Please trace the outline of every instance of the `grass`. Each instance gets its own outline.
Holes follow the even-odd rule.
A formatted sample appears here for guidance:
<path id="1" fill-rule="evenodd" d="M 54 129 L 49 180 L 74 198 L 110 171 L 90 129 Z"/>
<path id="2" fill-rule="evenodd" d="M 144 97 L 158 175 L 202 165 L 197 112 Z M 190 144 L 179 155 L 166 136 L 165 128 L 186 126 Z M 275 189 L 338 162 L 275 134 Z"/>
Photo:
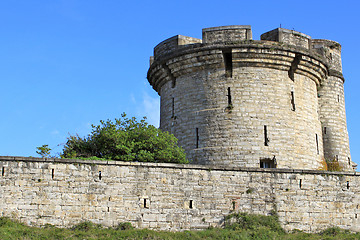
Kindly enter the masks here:
<path id="1" fill-rule="evenodd" d="M 298 231 L 287 233 L 281 228 L 276 216 L 267 216 L 253 215 L 242 213 L 237 213 L 226 216 L 224 228 L 211 228 L 201 231 L 188 231 L 178 232 L 156 231 L 145 229 L 134 229 L 130 223 L 122 223 L 113 228 L 106 228 L 100 225 L 89 222 L 84 222 L 67 229 L 57 228 L 47 224 L 44 228 L 30 227 L 18 222 L 5 217 L 0 217 L 0 239 L 4 240 L 13 239 L 33 240 L 52 239 L 148 239 L 196 239 L 260 239 L 280 239 L 289 240 L 296 239 L 300 240 L 307 239 L 311 240 L 316 239 L 328 240 L 333 239 L 360 239 L 360 233 L 354 233 L 338 228 L 329 228 L 318 234 L 311 234 Z"/>

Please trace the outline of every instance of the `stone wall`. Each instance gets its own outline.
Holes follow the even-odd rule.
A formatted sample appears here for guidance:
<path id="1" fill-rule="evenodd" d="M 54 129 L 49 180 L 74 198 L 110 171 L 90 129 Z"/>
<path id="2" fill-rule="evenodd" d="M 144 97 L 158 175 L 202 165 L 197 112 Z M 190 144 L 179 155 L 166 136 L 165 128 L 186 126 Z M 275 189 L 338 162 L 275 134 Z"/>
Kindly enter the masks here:
<path id="1" fill-rule="evenodd" d="M 252 40 L 252 37 L 251 26 L 247 25 L 233 25 L 235 26 L 214 27 L 210 28 L 206 28 L 202 30 L 202 38 L 204 43 L 220 43 L 236 41 L 245 40 Z"/>
<path id="2" fill-rule="evenodd" d="M 324 145 L 324 157 L 328 160 L 337 160 L 346 169 L 356 168 L 356 164 L 351 159 L 350 155 L 348 131 L 347 130 L 345 107 L 344 84 L 344 79 L 342 75 L 341 52 L 341 46 L 336 42 L 328 40 L 322 40 L 316 39 L 312 41 L 313 49 L 323 54 L 329 60 L 329 70 L 330 76 L 322 81 L 322 85 L 318 88 L 319 110 L 320 119 L 322 126 L 323 137 Z"/>
<path id="3" fill-rule="evenodd" d="M 261 35 L 261 40 L 265 40 L 272 41 L 282 42 L 295 46 L 301 47 L 306 49 L 310 49 L 310 47 L 311 37 L 305 34 L 292 30 L 285 29 L 281 28 L 278 28 Z"/>
<path id="4" fill-rule="evenodd" d="M 203 229 L 212 226 L 221 226 L 226 215 L 235 211 L 267 215 L 276 210 L 282 224 L 286 230 L 298 229 L 313 232 L 332 226 L 338 226 L 345 229 L 360 230 L 360 194 L 359 173 L 336 173 L 306 170 L 243 168 L 213 168 L 200 165 L 188 165 L 141 163 L 131 163 L 115 161 L 91 161 L 10 157 L 0 157 L 0 216 L 10 216 L 31 225 L 53 224 L 62 228 L 87 220 L 113 227 L 120 222 L 131 222 L 135 227 L 163 230 Z"/>
<path id="5" fill-rule="evenodd" d="M 155 47 L 154 58 L 148 72 L 148 80 L 160 96 L 160 128 L 173 134 L 179 139 L 179 145 L 184 148 L 188 158 L 193 163 L 220 166 L 243 167 L 259 167 L 266 162 L 278 168 L 308 169 L 317 170 L 323 168 L 325 160 L 337 159 L 345 171 L 354 171 L 355 164 L 351 161 L 346 121 L 341 60 L 341 45 L 329 40 L 312 40 L 310 36 L 295 31 L 279 28 L 263 34 L 260 41 L 252 40 L 250 26 L 239 25 L 209 28 L 203 29 L 203 40 L 181 37 L 181 44 L 179 35 L 166 40 Z M 323 129 L 329 130 L 327 136 Z"/>

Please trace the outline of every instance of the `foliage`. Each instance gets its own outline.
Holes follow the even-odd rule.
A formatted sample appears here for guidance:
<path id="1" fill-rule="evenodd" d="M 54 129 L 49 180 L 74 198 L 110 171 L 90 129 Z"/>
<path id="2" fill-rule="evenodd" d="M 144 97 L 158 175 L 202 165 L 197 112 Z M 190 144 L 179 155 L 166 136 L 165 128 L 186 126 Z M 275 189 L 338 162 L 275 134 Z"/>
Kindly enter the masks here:
<path id="1" fill-rule="evenodd" d="M 16 221 L 13 221 L 8 218 L 0 217 L 0 239 L 4 240 L 17 239 L 37 240 L 44 239 L 135 239 L 200 239 L 241 239 L 245 240 L 250 239 L 286 239 L 291 240 L 296 239 L 300 240 L 331 239 L 335 240 L 348 239 L 360 239 L 360 233 L 351 233 L 348 231 L 337 228 L 330 228 L 325 230 L 318 234 L 311 234 L 302 232 L 297 230 L 287 234 L 283 230 L 279 228 L 275 222 L 275 216 L 269 216 L 247 215 L 239 214 L 240 218 L 247 217 L 243 228 L 238 226 L 235 230 L 227 227 L 223 229 L 219 228 L 211 228 L 201 231 L 188 231 L 178 232 L 156 231 L 145 229 L 132 229 L 130 223 L 120 223 L 116 228 L 107 228 L 90 222 L 86 222 L 78 224 L 72 228 L 65 229 L 54 227 L 43 227 L 45 228 L 30 227 Z M 227 217 L 228 219 L 238 216 L 234 215 L 231 217 Z M 118 226 L 127 226 L 125 229 Z"/>
<path id="2" fill-rule="evenodd" d="M 321 164 L 320 168 L 317 170 L 327 171 L 328 170 L 328 166 L 327 161 L 326 162 L 324 157 L 322 157 L 320 164 Z"/>
<path id="3" fill-rule="evenodd" d="M 85 231 L 86 232 L 92 229 L 101 229 L 103 225 L 95 224 L 89 221 L 84 221 L 86 222 L 82 222 L 72 227 L 72 231 L 73 230 Z"/>
<path id="4" fill-rule="evenodd" d="M 259 231 L 264 228 L 266 228 L 272 231 L 280 233 L 284 233 L 284 231 L 280 224 L 276 215 L 267 216 L 243 213 L 234 213 L 227 216 L 226 215 L 225 222 L 225 228 L 228 229 L 237 230 L 242 229 L 259 230 Z"/>
<path id="5" fill-rule="evenodd" d="M 123 223 L 119 223 L 116 227 L 115 229 L 118 230 L 128 230 L 133 229 L 133 225 L 132 227 L 131 223 L 127 222 L 121 222 Z"/>
<path id="6" fill-rule="evenodd" d="M 333 227 L 326 229 L 320 233 L 321 235 L 330 236 L 336 236 L 342 233 L 345 230 L 343 230 L 338 227 Z"/>
<path id="7" fill-rule="evenodd" d="M 39 150 L 35 152 L 40 155 L 42 157 L 48 157 L 50 154 L 51 148 L 49 148 L 47 144 L 45 144 L 39 147 L 36 147 L 36 149 Z"/>
<path id="8" fill-rule="evenodd" d="M 327 168 L 328 171 L 343 171 L 343 167 L 342 167 L 337 159 L 332 159 L 334 160 L 326 160 Z"/>
<path id="9" fill-rule="evenodd" d="M 92 132 L 88 136 L 83 138 L 78 136 L 69 136 L 67 142 L 64 147 L 61 157 L 66 158 L 82 158 L 84 159 L 94 157 L 104 159 L 108 159 L 126 161 L 153 162 L 188 163 L 183 149 L 177 146 L 177 139 L 171 134 L 162 131 L 153 126 L 146 123 L 145 118 L 138 122 L 135 118 L 127 118 L 124 112 L 119 119 L 103 121 L 100 121 L 100 125 L 92 125 Z"/>
<path id="10" fill-rule="evenodd" d="M 321 162 L 321 165 L 319 169 L 318 167 L 318 170 L 329 171 L 343 171 L 344 169 L 336 158 L 335 158 L 332 160 L 326 160 L 323 158 Z"/>

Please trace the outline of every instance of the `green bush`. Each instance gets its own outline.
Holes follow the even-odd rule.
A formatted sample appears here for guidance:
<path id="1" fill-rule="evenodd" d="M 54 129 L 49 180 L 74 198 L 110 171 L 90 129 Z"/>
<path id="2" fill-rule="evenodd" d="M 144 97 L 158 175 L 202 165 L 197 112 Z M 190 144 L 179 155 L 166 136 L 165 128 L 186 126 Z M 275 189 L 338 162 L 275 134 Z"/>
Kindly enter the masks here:
<path id="1" fill-rule="evenodd" d="M 11 227 L 19 225 L 22 225 L 18 222 L 10 219 L 11 218 L 5 217 L 0 217 L 0 226 L 1 228 L 6 227 Z"/>
<path id="2" fill-rule="evenodd" d="M 93 222 L 87 221 L 83 221 L 85 222 L 82 222 L 72 227 L 72 230 L 83 231 L 85 232 L 96 229 L 101 229 L 102 227 L 102 225 L 91 223 Z"/>
<path id="3" fill-rule="evenodd" d="M 360 239 L 360 233 L 354 233 L 335 227 L 327 229 L 318 234 L 304 233 L 298 230 L 291 233 L 287 233 L 281 228 L 276 216 L 264 216 L 241 213 L 236 214 L 232 214 L 226 217 L 225 223 L 228 223 L 225 228 L 211 228 L 201 231 L 188 231 L 178 232 L 156 231 L 145 229 L 133 229 L 130 223 L 120 223 L 116 228 L 106 228 L 88 221 L 80 223 L 69 229 L 58 228 L 53 226 L 45 226 L 44 228 L 30 227 L 18 222 L 4 217 L 0 218 L 0 240 L 24 239 L 28 240 L 69 239 L 150 239 L 187 239 L 191 240 L 202 239 L 239 239 L 243 240 L 258 239 L 302 240 L 327 239 L 339 240 L 344 239 Z"/>
<path id="4" fill-rule="evenodd" d="M 153 126 L 146 123 L 145 118 L 138 122 L 135 118 L 127 118 L 125 112 L 119 119 L 103 121 L 100 121 L 100 125 L 92 125 L 92 132 L 86 137 L 81 137 L 77 135 L 70 135 L 64 147 L 61 157 L 66 158 L 95 159 L 106 159 L 126 161 L 151 162 L 186 163 L 188 163 L 183 149 L 177 146 L 177 140 L 174 135 L 164 132 Z"/>
<path id="5" fill-rule="evenodd" d="M 343 168 L 337 160 L 332 160 L 334 161 L 326 161 L 327 165 L 327 170 L 330 171 L 336 171 L 338 172 L 343 171 Z"/>
<path id="6" fill-rule="evenodd" d="M 225 222 L 225 227 L 226 229 L 237 230 L 243 229 L 248 230 L 257 230 L 265 228 L 278 233 L 285 233 L 284 229 L 281 226 L 276 215 L 267 216 L 243 213 L 234 213 L 227 216 L 226 215 Z"/>
<path id="7" fill-rule="evenodd" d="M 126 230 L 133 229 L 133 225 L 132 227 L 131 223 L 127 222 L 122 222 L 124 223 L 120 223 L 114 228 L 117 230 Z"/>

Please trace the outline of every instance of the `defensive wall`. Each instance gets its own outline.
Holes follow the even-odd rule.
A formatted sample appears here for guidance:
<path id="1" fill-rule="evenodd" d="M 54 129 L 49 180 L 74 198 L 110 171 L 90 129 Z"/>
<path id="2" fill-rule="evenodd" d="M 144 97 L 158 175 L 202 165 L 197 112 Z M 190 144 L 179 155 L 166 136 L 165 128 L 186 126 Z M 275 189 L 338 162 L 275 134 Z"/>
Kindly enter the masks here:
<path id="1" fill-rule="evenodd" d="M 253 40 L 251 27 L 247 25 L 237 25 L 202 29 L 202 39 L 177 35 L 158 44 L 154 49 L 154 55 L 150 60 L 148 75 L 149 82 L 161 97 L 160 106 L 160 129 L 174 134 L 179 140 L 179 145 L 184 148 L 188 158 L 193 163 L 221 166 L 242 167 L 253 167 L 268 166 L 272 167 L 315 170 L 321 168 L 325 160 L 336 160 L 347 171 L 354 171 L 356 164 L 351 160 L 346 122 L 345 105 L 341 59 L 341 45 L 333 41 L 321 39 L 313 39 L 307 35 L 296 31 L 280 28 L 261 34 L 261 40 Z"/>
<path id="2" fill-rule="evenodd" d="M 28 224 L 41 226 L 47 224 L 65 227 L 87 220 L 109 226 L 115 226 L 121 222 L 131 222 L 135 227 L 175 231 L 189 229 L 199 229 L 223 225 L 225 216 L 234 212 L 245 212 L 266 215 L 276 213 L 285 230 L 299 229 L 309 232 L 314 232 L 333 226 L 360 232 L 360 180 L 360 173 L 354 172 L 356 164 L 351 160 L 346 122 L 340 43 L 328 40 L 314 39 L 303 33 L 280 28 L 261 34 L 261 40 L 252 40 L 251 26 L 243 25 L 209 28 L 203 29 L 203 38 L 199 39 L 178 35 L 163 41 L 155 47 L 147 77 L 150 83 L 161 97 L 160 115 L 160 128 L 176 135 L 192 164 L 188 165 L 110 161 L 91 161 L 0 156 L 0 216 L 7 216 L 18 219 Z M 345 172 L 333 172 L 319 171 L 325 159 L 337 161 Z"/>
<path id="3" fill-rule="evenodd" d="M 298 229 L 313 232 L 332 226 L 359 231 L 360 227 L 360 173 L 341 172 L 337 173 L 322 171 L 287 169 L 238 168 L 197 165 L 188 165 L 110 161 L 93 161 L 12 157 L 0 157 L 0 216 L 9 216 L 31 225 L 38 225 L 52 224 L 63 228 L 87 220 L 113 227 L 120 222 L 131 222 L 135 227 L 175 231 L 189 229 L 202 229 L 212 226 L 221 226 L 226 215 L 236 211 L 267 215 L 276 212 L 282 224 L 286 230 Z"/>

